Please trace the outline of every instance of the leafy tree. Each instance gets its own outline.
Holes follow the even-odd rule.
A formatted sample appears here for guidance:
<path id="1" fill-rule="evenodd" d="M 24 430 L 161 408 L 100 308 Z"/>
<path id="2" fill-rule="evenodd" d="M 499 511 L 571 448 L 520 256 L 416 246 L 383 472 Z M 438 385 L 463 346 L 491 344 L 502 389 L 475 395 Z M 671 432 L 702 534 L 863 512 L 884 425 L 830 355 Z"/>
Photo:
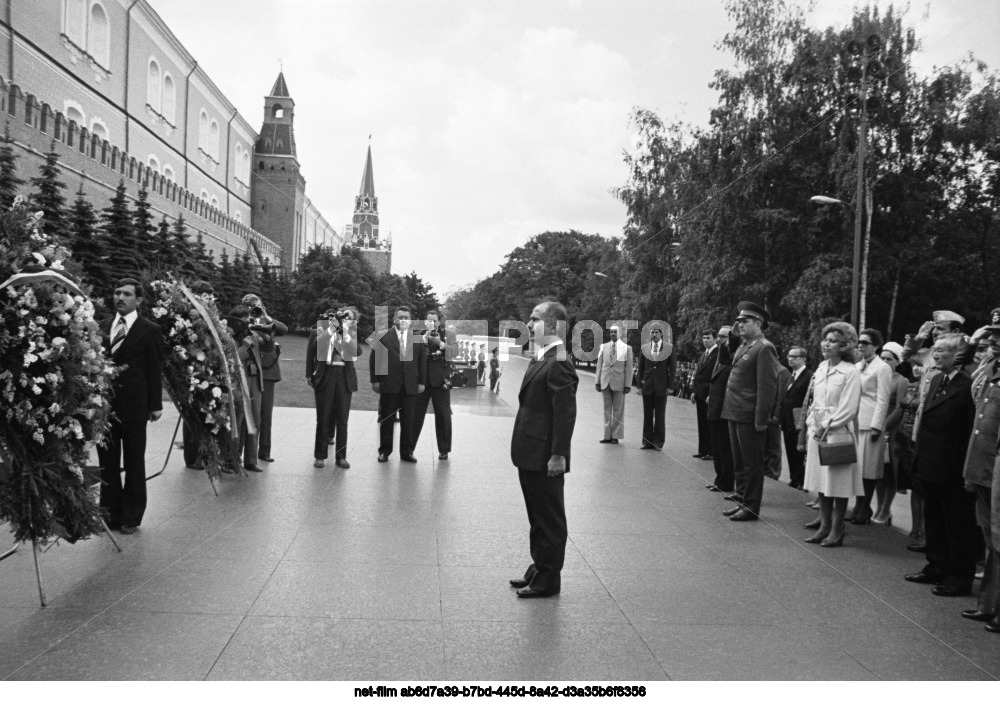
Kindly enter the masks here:
<path id="1" fill-rule="evenodd" d="M 30 179 L 31 185 L 35 188 L 30 197 L 32 206 L 44 212 L 43 225 L 46 231 L 64 243 L 68 243 L 70 231 L 65 210 L 66 200 L 64 193 L 65 185 L 60 179 L 60 170 L 58 166 L 58 154 L 53 140 L 50 146 L 50 151 L 45 154 L 45 159 L 39 170 L 39 175 Z"/>
<path id="2" fill-rule="evenodd" d="M 24 180 L 18 177 L 16 172 L 17 164 L 17 156 L 13 149 L 8 120 L 5 124 L 3 137 L 0 141 L 0 210 L 5 211 L 10 208 L 18 192 L 20 186 L 24 184 Z"/>

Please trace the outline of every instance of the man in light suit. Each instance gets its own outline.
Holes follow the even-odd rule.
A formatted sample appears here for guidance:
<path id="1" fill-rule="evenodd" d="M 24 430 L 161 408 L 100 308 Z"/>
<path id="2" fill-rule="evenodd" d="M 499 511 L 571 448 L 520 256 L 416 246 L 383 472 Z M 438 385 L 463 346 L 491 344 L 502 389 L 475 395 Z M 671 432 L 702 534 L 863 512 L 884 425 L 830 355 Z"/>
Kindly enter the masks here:
<path id="1" fill-rule="evenodd" d="M 624 395 L 631 391 L 630 385 L 633 372 L 633 351 L 624 341 L 619 339 L 619 327 L 611 326 L 609 330 L 610 341 L 601 346 L 596 366 L 596 389 L 603 394 L 604 416 L 604 436 L 600 443 L 618 444 L 624 437 Z"/>
<path id="2" fill-rule="evenodd" d="M 378 463 L 387 462 L 393 448 L 394 426 L 393 417 L 398 410 L 400 417 L 400 455 L 403 462 L 416 463 L 417 459 L 413 454 L 415 446 L 413 428 L 418 395 L 424 392 L 426 381 L 426 347 L 422 337 L 414 335 L 411 329 L 411 313 L 408 307 L 402 305 L 395 311 L 394 325 L 374 341 L 370 367 L 370 378 L 373 390 L 381 395 L 379 405 L 380 443 L 378 453 Z"/>
<path id="3" fill-rule="evenodd" d="M 307 382 L 314 390 L 316 404 L 317 422 L 314 447 L 314 468 L 324 468 L 331 439 L 336 440 L 335 459 L 336 467 L 349 470 L 350 464 L 347 460 L 347 441 L 348 421 L 353 394 L 358 388 L 357 376 L 354 362 L 361 352 L 356 340 L 357 311 L 352 307 L 343 307 L 337 310 L 329 309 L 323 314 L 320 321 L 310 334 L 307 346 L 306 367 Z"/>
<path id="4" fill-rule="evenodd" d="M 576 418 L 576 393 L 578 378 L 558 331 L 558 323 L 569 323 L 565 307 L 557 302 L 543 302 L 534 308 L 527 324 L 529 332 L 535 343 L 536 351 L 525 373 L 519 393 L 519 406 L 511 440 L 511 460 L 517 468 L 530 526 L 529 541 L 532 562 L 522 577 L 510 580 L 519 598 L 537 598 L 558 594 L 561 588 L 561 575 L 568 536 L 564 502 L 564 476 L 570 469 L 570 446 Z"/>
<path id="5" fill-rule="evenodd" d="M 718 356 L 717 333 L 713 330 L 709 330 L 702 333 L 702 342 L 705 350 L 698 359 L 693 379 L 691 401 L 695 404 L 696 408 L 698 435 L 698 451 L 693 457 L 707 460 L 712 459 L 712 445 L 707 413 L 707 405 L 712 376 Z"/>
<path id="6" fill-rule="evenodd" d="M 122 371 L 113 382 L 114 394 L 111 404 L 114 416 L 110 422 L 106 445 L 97 447 L 101 474 L 100 506 L 108 513 L 108 528 L 120 529 L 123 534 L 133 534 L 141 523 L 147 502 L 145 474 L 146 423 L 159 419 L 162 413 L 161 338 L 159 327 L 154 323 L 138 316 L 137 309 L 143 298 L 142 286 L 134 278 L 124 278 L 118 281 L 114 294 L 115 316 L 101 323 L 102 341 L 105 352 Z M 124 486 L 120 472 L 121 465 L 125 472 Z"/>
<path id="7" fill-rule="evenodd" d="M 778 362 L 775 346 L 763 336 L 769 322 L 769 314 L 763 307 L 751 302 L 741 302 L 738 306 L 737 327 L 742 343 L 734 353 L 722 415 L 729 423 L 736 481 L 736 494 L 725 498 L 738 504 L 723 513 L 734 521 L 753 521 L 758 519 L 763 491 L 766 432 L 774 411 Z"/>
<path id="8" fill-rule="evenodd" d="M 665 409 L 668 396 L 673 388 L 676 369 L 676 360 L 672 344 L 664 340 L 663 329 L 657 325 L 652 327 L 650 334 L 650 342 L 641 347 L 636 381 L 643 398 L 644 417 L 642 449 L 662 450 L 665 440 Z"/>

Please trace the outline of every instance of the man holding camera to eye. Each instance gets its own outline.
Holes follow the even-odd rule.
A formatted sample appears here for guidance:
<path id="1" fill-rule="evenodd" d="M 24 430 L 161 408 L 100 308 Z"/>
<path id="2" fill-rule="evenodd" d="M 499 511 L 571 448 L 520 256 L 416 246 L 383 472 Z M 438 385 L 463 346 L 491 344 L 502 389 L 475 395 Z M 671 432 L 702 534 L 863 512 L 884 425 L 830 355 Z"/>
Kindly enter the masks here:
<path id="1" fill-rule="evenodd" d="M 260 356 L 260 366 L 262 385 L 260 416 L 257 438 L 257 458 L 269 463 L 275 462 L 271 455 L 271 431 L 275 389 L 275 384 L 281 380 L 280 363 L 280 346 L 274 339 L 287 333 L 287 326 L 269 316 L 259 296 L 249 292 L 242 300 L 242 306 L 247 309 L 247 322 L 250 329 L 257 337 Z"/>
<path id="2" fill-rule="evenodd" d="M 356 341 L 357 310 L 352 307 L 326 310 L 310 334 L 307 348 L 306 367 L 307 381 L 314 390 L 316 402 L 317 420 L 314 449 L 314 468 L 323 468 L 328 455 L 329 445 L 332 438 L 336 441 L 335 460 L 336 467 L 349 470 L 350 465 L 346 458 L 347 452 L 347 427 L 353 392 L 357 391 L 358 385 L 354 362 L 361 351 Z"/>

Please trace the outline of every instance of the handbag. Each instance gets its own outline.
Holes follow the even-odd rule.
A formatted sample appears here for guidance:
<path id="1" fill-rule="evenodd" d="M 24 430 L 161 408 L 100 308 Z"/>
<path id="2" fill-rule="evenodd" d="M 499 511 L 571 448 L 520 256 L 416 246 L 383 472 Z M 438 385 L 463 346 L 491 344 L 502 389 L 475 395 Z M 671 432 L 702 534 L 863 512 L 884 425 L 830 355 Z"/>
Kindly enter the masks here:
<path id="1" fill-rule="evenodd" d="M 851 434 L 852 440 L 846 442 L 830 443 L 827 439 L 828 429 L 819 437 L 819 461 L 821 465 L 830 466 L 846 465 L 856 463 L 858 460 L 856 443 Z M 849 428 L 848 432 L 850 436 Z"/>

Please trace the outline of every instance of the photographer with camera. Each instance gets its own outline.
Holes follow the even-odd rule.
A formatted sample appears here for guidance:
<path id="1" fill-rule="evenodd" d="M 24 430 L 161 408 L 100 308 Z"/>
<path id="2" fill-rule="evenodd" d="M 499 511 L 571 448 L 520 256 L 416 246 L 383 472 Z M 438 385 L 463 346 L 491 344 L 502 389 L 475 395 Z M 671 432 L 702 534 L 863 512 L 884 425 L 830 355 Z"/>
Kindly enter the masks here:
<path id="1" fill-rule="evenodd" d="M 350 465 L 346 458 L 347 452 L 347 427 L 353 392 L 357 391 L 358 385 L 354 362 L 360 354 L 360 348 L 357 342 L 357 323 L 359 315 L 353 306 L 326 310 L 310 334 L 307 347 L 306 368 L 307 381 L 314 390 L 317 416 L 314 449 L 314 468 L 324 468 L 331 440 L 336 440 L 335 465 L 343 469 L 349 469 Z"/>
<path id="2" fill-rule="evenodd" d="M 451 450 L 452 431 L 451 408 L 450 404 L 451 374 L 450 353 L 446 338 L 446 332 L 443 318 L 438 310 L 431 310 L 426 313 L 425 324 L 426 330 L 424 334 L 427 351 L 426 387 L 417 397 L 413 429 L 413 443 L 415 447 L 419 439 L 429 404 L 433 402 L 437 446 L 440 460 L 446 460 Z"/>
<path id="3" fill-rule="evenodd" d="M 246 321 L 250 330 L 257 336 L 260 355 L 260 367 L 262 382 L 262 391 L 260 405 L 260 418 L 257 437 L 257 458 L 269 463 L 275 462 L 271 455 L 271 431 L 275 389 L 275 384 L 281 380 L 280 363 L 280 346 L 274 339 L 287 333 L 287 326 L 269 316 L 259 296 L 249 292 L 242 298 L 242 306 L 247 309 Z"/>

